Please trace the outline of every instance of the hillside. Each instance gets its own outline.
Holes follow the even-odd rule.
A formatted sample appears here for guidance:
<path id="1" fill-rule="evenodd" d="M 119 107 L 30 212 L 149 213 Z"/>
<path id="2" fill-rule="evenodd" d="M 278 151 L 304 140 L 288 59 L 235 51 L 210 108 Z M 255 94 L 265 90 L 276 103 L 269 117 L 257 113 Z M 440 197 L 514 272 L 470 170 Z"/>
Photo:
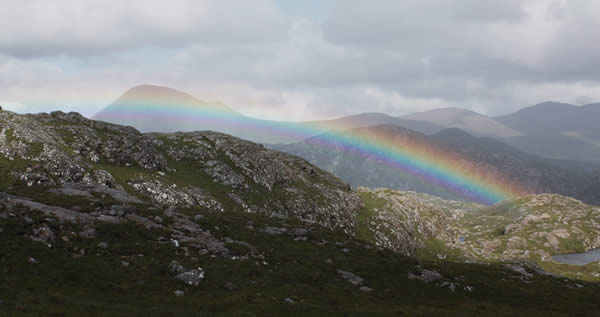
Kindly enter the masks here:
<path id="1" fill-rule="evenodd" d="M 364 239 L 386 248 L 425 260 L 446 260 L 488 263 L 509 262 L 519 259 L 531 269 L 564 275 L 577 279 L 600 281 L 600 266 L 597 259 L 591 263 L 580 267 L 572 266 L 558 263 L 552 259 L 552 255 L 578 253 L 598 249 L 600 245 L 600 208 L 584 204 L 574 199 L 553 194 L 529 195 L 488 207 L 469 203 L 442 200 L 436 197 L 413 192 L 404 192 L 387 189 L 374 189 L 360 188 L 358 191 L 366 205 L 359 215 L 359 224 L 358 231 Z"/>
<path id="2" fill-rule="evenodd" d="M 152 316 L 243 315 L 247 316 L 348 314 L 383 315 L 397 314 L 420 315 L 584 315 L 599 308 L 595 299 L 599 288 L 594 279 L 595 266 L 548 268 L 553 271 L 572 275 L 573 279 L 560 278 L 521 262 L 520 258 L 486 264 L 440 259 L 442 245 L 429 241 L 428 237 L 452 238 L 447 232 L 457 220 L 480 211 L 482 206 L 461 202 L 446 201 L 422 194 L 403 194 L 406 198 L 394 200 L 409 206 L 394 219 L 413 219 L 414 226 L 384 222 L 397 212 L 365 190 L 354 191 L 334 176 L 297 157 L 219 133 L 207 132 L 141 134 L 136 129 L 86 119 L 77 113 L 22 115 L 0 110 L 0 306 L 0 310 L 12 316 L 60 315 L 115 316 L 147 315 Z M 592 222 L 581 226 L 583 247 L 594 246 L 586 240 L 596 230 Z M 596 213 L 581 214 L 589 207 L 577 203 L 576 215 L 595 221 Z M 394 232 L 402 232 L 400 241 Z"/>
<path id="3" fill-rule="evenodd" d="M 349 134 L 367 137 L 372 140 L 394 137 L 397 147 L 409 149 L 415 144 L 419 144 L 430 151 L 440 151 L 444 153 L 453 153 L 462 157 L 460 166 L 484 168 L 505 176 L 517 183 L 522 184 L 533 192 L 543 193 L 548 192 L 571 196 L 592 204 L 600 204 L 600 196 L 592 192 L 599 192 L 596 186 L 600 171 L 595 168 L 579 167 L 579 164 L 543 159 L 520 151 L 492 138 L 475 137 L 458 129 L 447 129 L 430 136 L 394 126 L 384 125 L 373 127 L 350 130 Z M 353 186 L 363 186 L 372 188 L 383 187 L 427 193 L 450 199 L 467 199 L 469 198 L 447 190 L 401 169 L 383 164 L 376 158 L 350 154 L 341 144 L 323 145 L 317 136 L 304 142 L 273 147 L 280 150 L 303 157 L 313 164 L 336 175 Z M 326 134 L 320 138 L 330 139 Z"/>

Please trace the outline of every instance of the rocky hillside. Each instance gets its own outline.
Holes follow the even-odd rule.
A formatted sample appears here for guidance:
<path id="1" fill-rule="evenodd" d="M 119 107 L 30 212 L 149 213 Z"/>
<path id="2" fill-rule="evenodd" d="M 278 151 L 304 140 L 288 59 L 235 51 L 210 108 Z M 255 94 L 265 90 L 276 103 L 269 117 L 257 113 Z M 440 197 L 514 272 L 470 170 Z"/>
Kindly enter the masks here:
<path id="1" fill-rule="evenodd" d="M 489 263 L 528 261 L 539 265 L 549 271 L 574 277 L 600 281 L 600 262 L 592 263 L 580 269 L 558 264 L 552 259 L 552 255 L 578 253 L 600 248 L 600 208 L 587 205 L 575 199 L 553 194 L 530 195 L 490 207 L 462 202 L 448 201 L 424 194 L 381 189 L 360 188 L 359 192 L 366 206 L 359 215 L 358 230 L 361 237 L 378 245 L 411 256 Z"/>
<path id="2" fill-rule="evenodd" d="M 335 314 L 340 315 L 506 315 L 525 314 L 584 315 L 599 308 L 596 299 L 599 286 L 571 272 L 577 280 L 552 277 L 537 267 L 520 264 L 465 264 L 481 259 L 464 251 L 476 252 L 485 233 L 471 216 L 482 212 L 482 206 L 444 200 L 423 194 L 363 189 L 355 191 L 335 177 L 297 157 L 215 132 L 143 134 L 132 128 L 89 120 L 76 113 L 20 115 L 0 110 L 0 312 L 13 316 L 53 316 L 76 315 L 99 316 L 162 316 L 239 315 L 262 316 Z M 571 250 L 569 244 L 562 250 L 560 226 L 574 225 L 585 233 L 581 246 L 594 247 L 595 240 L 586 238 L 594 224 L 586 225 L 585 218 L 597 216 L 582 203 L 575 216 L 547 224 L 550 245 L 549 234 L 558 236 L 559 251 Z M 530 235 L 530 227 L 522 225 L 504 231 Z M 504 226 L 524 223 L 519 217 Z M 569 235 L 579 238 L 578 231 L 568 230 Z M 465 247 L 454 247 L 455 241 L 462 241 Z M 503 260 L 501 248 L 494 259 Z M 572 302 L 582 302 L 573 309 Z"/>
<path id="3" fill-rule="evenodd" d="M 157 204 L 192 207 L 201 206 L 208 209 L 221 210 L 228 209 L 269 214 L 292 215 L 348 232 L 353 231 L 353 218 L 360 206 L 360 199 L 347 186 L 331 175 L 312 166 L 302 159 L 279 152 L 267 150 L 259 145 L 218 133 L 208 132 L 145 135 L 132 128 L 89 120 L 76 113 L 55 112 L 51 114 L 27 115 L 18 115 L 8 112 L 0 112 L 0 159 L 11 163 L 10 171 L 4 170 L 2 189 L 9 189 L 14 181 L 31 185 L 55 187 L 71 183 L 104 185 L 110 188 L 125 189 L 142 198 Z"/>

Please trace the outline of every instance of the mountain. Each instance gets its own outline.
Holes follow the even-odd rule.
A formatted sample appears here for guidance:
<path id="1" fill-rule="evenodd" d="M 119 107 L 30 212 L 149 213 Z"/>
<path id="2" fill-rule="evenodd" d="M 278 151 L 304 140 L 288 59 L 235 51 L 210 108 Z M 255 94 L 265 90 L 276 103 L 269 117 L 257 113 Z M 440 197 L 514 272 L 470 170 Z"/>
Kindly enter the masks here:
<path id="1" fill-rule="evenodd" d="M 263 120 L 242 115 L 219 103 L 201 101 L 190 95 L 167 87 L 148 85 L 140 85 L 130 89 L 110 105 L 95 114 L 92 119 L 118 124 L 132 126 L 144 132 L 168 132 L 210 130 L 224 133 L 261 143 L 289 143 L 301 141 L 307 138 L 332 130 L 341 130 L 383 124 L 392 124 L 402 126 L 428 134 L 442 130 L 444 127 L 427 122 L 401 119 L 378 113 L 366 113 L 330 120 L 303 122 L 292 122 Z"/>
<path id="2" fill-rule="evenodd" d="M 119 124 L 132 126 L 144 132 L 165 132 L 210 130 L 221 129 L 227 131 L 233 131 L 237 129 L 235 122 L 243 119 L 242 115 L 221 104 L 202 101 L 186 93 L 166 87 L 151 85 L 139 85 L 130 89 L 111 104 L 94 115 L 92 119 Z"/>
<path id="3" fill-rule="evenodd" d="M 219 103 L 201 101 L 190 95 L 167 87 L 148 85 L 141 85 L 132 88 L 110 105 L 96 114 L 93 119 L 132 126 L 144 132 L 167 132 L 209 130 L 221 132 L 255 142 L 267 144 L 277 144 L 294 143 L 331 131 L 337 131 L 381 125 L 395 125 L 430 135 L 448 128 L 458 128 L 477 136 L 493 137 L 524 152 L 547 158 L 576 161 L 600 163 L 600 129 L 595 121 L 600 117 L 600 104 L 594 104 L 578 107 L 566 104 L 547 102 L 526 108 L 509 115 L 491 118 L 465 109 L 447 108 L 416 113 L 401 117 L 394 117 L 381 113 L 366 113 L 329 120 L 302 122 L 292 122 L 263 120 L 242 115 Z"/>
<path id="4" fill-rule="evenodd" d="M 579 166 L 580 164 L 569 161 L 551 160 L 537 157 L 520 151 L 493 138 L 475 137 L 456 128 L 446 129 L 430 136 L 395 126 L 383 125 L 346 131 L 347 135 L 351 138 L 358 135 L 375 143 L 393 138 L 396 147 L 411 150 L 417 143 L 423 152 L 438 153 L 459 157 L 460 163 L 455 163 L 469 170 L 486 170 L 489 175 L 498 174 L 532 191 L 541 193 L 548 192 L 574 197 L 592 204 L 600 204 L 600 196 L 591 193 L 600 189 L 597 185 L 600 174 L 600 167 L 593 165 Z M 373 157 L 351 154 L 344 145 L 320 141 L 332 139 L 327 133 L 298 143 L 275 146 L 273 148 L 302 157 L 319 167 L 332 173 L 354 186 L 361 186 L 373 188 L 381 187 L 422 192 L 449 199 L 470 199 L 462 194 L 453 192 L 402 169 L 385 164 L 377 157 Z"/>
<path id="5" fill-rule="evenodd" d="M 0 110 L 0 305 L 0 311 L 11 316 L 32 315 L 188 316 L 205 315 L 387 315 L 391 314 L 460 316 L 552 314 L 558 316 L 586 315 L 598 310 L 597 263 L 573 267 L 552 262 L 545 253 L 581 252 L 598 245 L 598 209 L 559 195 L 531 195 L 488 208 L 467 202 L 448 201 L 423 194 L 398 192 L 390 190 L 354 190 L 332 175 L 295 156 L 264 148 L 260 145 L 217 132 L 141 133 L 134 128 L 90 120 L 76 113 L 22 115 Z M 404 130 L 408 139 L 421 134 Z"/>
<path id="6" fill-rule="evenodd" d="M 478 136 L 507 137 L 517 136 L 521 134 L 519 130 L 504 125 L 498 122 L 493 119 L 475 112 L 464 109 L 452 108 L 439 109 L 415 113 L 401 117 L 405 119 L 423 121 L 432 123 L 449 128 L 458 128 Z"/>
<path id="7" fill-rule="evenodd" d="M 398 117 L 394 117 L 381 113 L 363 113 L 361 114 L 348 116 L 332 120 L 328 120 L 308 122 L 304 123 L 310 126 L 316 126 L 325 127 L 329 130 L 338 131 L 372 126 L 381 125 L 395 125 L 426 134 L 430 134 L 438 132 L 446 128 L 445 127 L 437 124 L 424 121 L 403 119 Z"/>
<path id="8" fill-rule="evenodd" d="M 600 125 L 596 122 L 600 116 L 600 104 L 592 104 L 581 106 L 576 106 L 568 104 L 552 102 L 545 102 L 522 109 L 514 113 L 508 115 L 496 117 L 494 119 L 505 125 L 529 135 L 544 135 L 568 132 L 577 133 L 583 137 L 600 138 Z"/>
<path id="9" fill-rule="evenodd" d="M 600 146 L 594 144 L 580 138 L 562 134 L 538 134 L 536 135 L 525 135 L 506 138 L 500 138 L 501 141 L 514 147 L 522 151 L 533 154 L 537 156 L 556 159 L 571 160 L 585 162 L 600 163 Z"/>
<path id="10" fill-rule="evenodd" d="M 600 162 L 600 126 L 597 122 L 600 117 L 600 104 L 591 104 L 583 106 L 576 106 L 568 104 L 551 102 L 545 102 L 523 109 L 511 114 L 493 118 L 499 122 L 514 129 L 521 131 L 524 135 L 504 138 L 504 141 L 522 150 L 541 156 L 553 158 L 564 158 L 594 162 Z"/>

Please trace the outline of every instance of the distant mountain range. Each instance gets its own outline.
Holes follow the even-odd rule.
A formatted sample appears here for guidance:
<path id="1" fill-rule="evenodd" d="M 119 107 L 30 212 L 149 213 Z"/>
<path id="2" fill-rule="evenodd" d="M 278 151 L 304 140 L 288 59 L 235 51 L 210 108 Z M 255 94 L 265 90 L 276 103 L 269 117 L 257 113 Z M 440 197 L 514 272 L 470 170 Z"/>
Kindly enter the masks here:
<path id="1" fill-rule="evenodd" d="M 167 87 L 143 85 L 132 88 L 110 105 L 95 115 L 92 119 L 132 126 L 144 132 L 165 132 L 214 130 L 266 145 L 273 148 L 300 156 L 356 186 L 385 187 L 429 193 L 445 198 L 460 199 L 464 197 L 411 174 L 405 173 L 369 158 L 348 154 L 339 146 L 322 147 L 318 141 L 332 132 L 366 135 L 375 140 L 381 135 L 393 135 L 435 149 L 464 156 L 466 166 L 490 168 L 537 192 L 552 192 L 574 197 L 591 204 L 600 204 L 600 124 L 594 122 L 600 118 L 600 103 L 580 107 L 556 103 L 542 103 L 505 116 L 490 117 L 463 109 L 448 108 L 422 112 L 400 117 L 395 117 L 380 113 L 366 113 L 329 120 L 306 122 L 288 122 L 263 120 L 243 115 L 219 103 L 201 101 L 190 95 Z"/>
<path id="2" fill-rule="evenodd" d="M 445 108 L 416 113 L 402 117 L 405 119 L 409 119 L 433 123 L 444 127 L 453 128 L 457 128 L 476 135 L 498 137 L 512 137 L 522 135 L 519 131 L 513 129 L 498 122 L 493 119 L 475 112 L 463 109 L 453 108 Z"/>
<path id="3" fill-rule="evenodd" d="M 393 125 L 380 125 L 371 127 L 357 129 L 348 131 L 349 134 L 369 135 L 369 139 L 388 138 L 392 135 L 402 139 L 401 144 L 424 144 L 425 147 L 459 155 L 464 158 L 463 165 L 474 165 L 503 175 L 535 192 L 541 193 L 548 192 L 574 197 L 592 204 L 600 204 L 600 165 L 542 158 L 522 152 L 493 138 L 483 137 L 475 137 L 459 129 L 449 128 L 429 136 Z M 336 175 L 353 186 L 384 187 L 428 193 L 448 199 L 465 199 L 465 197 L 450 191 L 400 169 L 383 164 L 376 158 L 349 155 L 343 146 L 323 146 L 319 139 L 329 139 L 325 134 L 298 143 L 282 145 L 272 145 L 273 148 L 305 158 L 311 163 Z"/>
<path id="4" fill-rule="evenodd" d="M 497 121 L 523 133 L 519 136 L 504 138 L 503 141 L 527 152 L 546 157 L 600 162 L 600 107 L 600 103 L 578 106 L 560 103 L 547 102 L 526 108 L 509 115 L 493 118 Z"/>
<path id="5" fill-rule="evenodd" d="M 94 115 L 91 119 L 132 126 L 143 132 L 165 132 L 209 130 L 218 131 L 256 142 L 263 143 L 294 143 L 333 130 L 339 131 L 356 128 L 384 124 L 397 125 L 427 134 L 434 133 L 444 129 L 446 127 L 429 122 L 398 118 L 381 113 L 366 113 L 344 117 L 340 119 L 305 122 L 292 122 L 264 120 L 243 115 L 219 103 L 202 101 L 186 93 L 166 87 L 151 85 L 140 85 L 130 89 L 110 105 Z"/>
<path id="6" fill-rule="evenodd" d="M 399 126 L 429 135 L 447 128 L 458 128 L 476 136 L 483 136 L 495 138 L 524 152 L 548 158 L 594 162 L 600 162 L 600 126 L 597 122 L 600 118 L 600 104 L 592 104 L 580 106 L 551 102 L 541 103 L 504 116 L 490 117 L 469 110 L 454 108 L 446 108 L 416 113 L 400 117 L 395 117 L 380 113 L 366 113 L 329 120 L 306 122 L 285 122 L 264 120 L 245 116 L 219 103 L 202 101 L 190 95 L 170 88 L 151 85 L 140 85 L 132 88 L 110 105 L 96 114 L 92 119 L 133 126 L 144 132 L 155 131 L 165 132 L 205 130 L 215 130 L 260 143 L 294 143 L 333 130 L 339 131 L 385 124 Z"/>

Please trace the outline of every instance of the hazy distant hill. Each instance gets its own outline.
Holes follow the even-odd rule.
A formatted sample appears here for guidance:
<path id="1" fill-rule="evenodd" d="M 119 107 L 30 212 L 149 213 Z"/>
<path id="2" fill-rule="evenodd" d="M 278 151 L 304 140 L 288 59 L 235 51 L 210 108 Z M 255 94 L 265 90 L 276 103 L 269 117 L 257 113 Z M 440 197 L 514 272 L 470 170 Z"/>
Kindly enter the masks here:
<path id="1" fill-rule="evenodd" d="M 508 115 L 494 118 L 499 122 L 514 129 L 521 131 L 523 135 L 504 139 L 504 141 L 524 151 L 545 157 L 556 158 L 565 158 L 585 161 L 600 162 L 600 104 L 593 104 L 582 106 L 575 106 L 562 103 L 546 102 L 529 107 Z"/>
<path id="2" fill-rule="evenodd" d="M 600 139 L 600 103 L 578 106 L 568 104 L 551 102 L 546 102 L 522 109 L 514 113 L 507 115 L 493 118 L 503 124 L 528 135 L 541 135 L 572 132 L 580 134 L 581 136 Z"/>
<path id="3" fill-rule="evenodd" d="M 219 103 L 202 101 L 186 93 L 167 87 L 151 85 L 140 85 L 130 89 L 110 105 L 103 109 L 92 117 L 92 119 L 118 124 L 132 126 L 143 132 L 183 132 L 211 130 L 229 134 L 256 142 L 267 143 L 292 142 L 307 138 L 304 134 L 296 135 L 287 133 L 281 130 L 287 126 L 281 122 L 257 119 L 245 116 Z M 323 131 L 315 131 L 316 134 Z"/>
<path id="4" fill-rule="evenodd" d="M 500 139 L 504 142 L 523 151 L 539 156 L 548 158 L 563 159 L 582 161 L 595 162 L 600 163 L 600 147 L 596 146 L 578 138 L 566 135 L 558 134 L 547 134 L 543 135 L 525 135 Z"/>
<path id="5" fill-rule="evenodd" d="M 132 126 L 143 132 L 166 132 L 212 130 L 229 134 L 255 142 L 264 143 L 287 143 L 298 142 L 310 137 L 332 130 L 342 130 L 384 124 L 390 124 L 402 126 L 428 134 L 438 132 L 445 127 L 427 122 L 402 119 L 379 113 L 367 113 L 343 117 L 338 119 L 307 122 L 292 122 L 265 120 L 249 117 L 236 112 L 220 103 L 202 101 L 186 93 L 171 88 L 152 85 L 140 85 L 130 89 L 110 105 L 93 116 L 93 120 L 99 120 L 117 124 Z"/>
<path id="6" fill-rule="evenodd" d="M 401 117 L 395 117 L 380 113 L 365 113 L 329 120 L 306 122 L 292 122 L 263 120 L 246 116 L 236 112 L 220 103 L 202 101 L 190 95 L 170 88 L 151 85 L 141 85 L 132 88 L 110 105 L 96 114 L 93 119 L 119 124 L 132 126 L 144 132 L 163 132 L 213 130 L 233 135 L 253 142 L 275 144 L 300 142 L 304 140 L 333 130 L 337 131 L 381 125 L 393 125 L 416 131 L 428 135 L 437 133 L 447 128 L 458 128 L 476 136 L 486 136 L 495 138 L 524 152 L 547 158 L 573 160 L 592 162 L 600 162 L 600 126 L 597 122 L 600 118 L 600 103 L 580 107 L 564 104 L 548 102 L 529 107 L 509 115 L 492 118 L 464 109 L 448 108 L 416 113 Z"/>
<path id="7" fill-rule="evenodd" d="M 215 103 L 202 101 L 186 93 L 166 87 L 151 85 L 140 85 L 130 89 L 111 104 L 94 115 L 92 119 L 118 124 L 132 126 L 143 132 L 164 132 L 210 130 L 220 130 L 232 132 L 237 129 L 235 123 L 231 118 L 237 117 L 241 119 L 242 115 L 219 103 Z M 207 116 L 212 113 L 226 116 L 229 121 L 218 121 Z"/>
<path id="8" fill-rule="evenodd" d="M 363 113 L 361 114 L 348 116 L 337 119 L 309 122 L 306 124 L 313 125 L 327 126 L 332 130 L 344 130 L 365 127 L 380 125 L 394 125 L 402 127 L 426 134 L 432 134 L 440 131 L 446 128 L 445 126 L 425 121 L 405 119 L 398 117 L 393 117 L 383 113 Z"/>
<path id="9" fill-rule="evenodd" d="M 464 164 L 471 164 L 477 167 L 485 166 L 505 175 L 515 182 L 526 186 L 538 192 L 552 192 L 574 197 L 590 203 L 600 204 L 599 169 L 589 165 L 579 167 L 578 163 L 574 162 L 544 159 L 520 151 L 493 138 L 477 137 L 455 128 L 444 130 L 430 136 L 392 125 L 382 125 L 373 127 L 356 129 L 350 132 L 354 134 L 367 135 L 372 138 L 394 134 L 408 144 L 413 143 L 424 144 L 428 147 L 458 154 L 468 159 Z M 458 199 L 465 198 L 428 182 L 423 182 L 421 178 L 383 164 L 375 159 L 362 157 L 345 152 L 342 146 L 324 146 L 317 140 L 326 136 L 317 136 L 302 142 L 272 147 L 304 158 L 316 165 L 335 174 L 343 180 L 355 186 L 378 187 L 385 187 L 403 190 L 411 190 L 428 193 L 446 198 Z"/>
<path id="10" fill-rule="evenodd" d="M 520 135 L 520 132 L 497 122 L 493 119 L 478 113 L 464 109 L 452 108 L 444 108 L 410 114 L 401 118 L 405 119 L 425 121 L 446 127 L 452 127 L 460 129 L 476 135 L 498 137 L 508 137 Z"/>

